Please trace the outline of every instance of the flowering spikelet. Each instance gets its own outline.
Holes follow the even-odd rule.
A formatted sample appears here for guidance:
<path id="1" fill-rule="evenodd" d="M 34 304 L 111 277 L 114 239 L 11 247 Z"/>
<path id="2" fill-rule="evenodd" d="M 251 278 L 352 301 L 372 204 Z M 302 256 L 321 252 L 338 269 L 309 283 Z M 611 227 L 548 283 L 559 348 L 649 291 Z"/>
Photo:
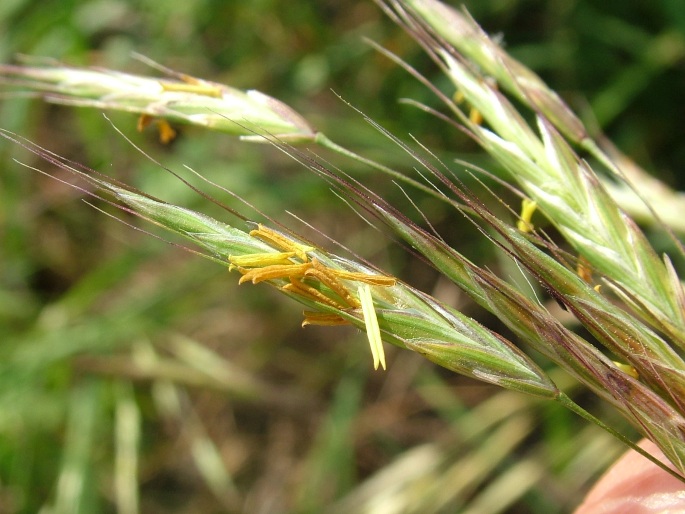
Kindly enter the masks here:
<path id="1" fill-rule="evenodd" d="M 286 250 L 279 252 L 229 256 L 230 269 L 238 269 L 242 274 L 239 284 L 249 281 L 255 284 L 264 281 L 282 279 L 289 281 L 280 290 L 310 301 L 341 311 L 361 308 L 362 315 L 374 362 L 374 370 L 380 365 L 385 369 L 386 365 L 379 326 L 374 307 L 370 284 L 377 286 L 393 286 L 397 281 L 392 277 L 340 270 L 323 265 L 317 258 L 310 259 L 308 253 L 315 249 L 295 241 L 285 235 L 260 224 L 257 229 L 251 231 L 249 235 L 264 241 L 279 250 Z M 303 325 L 318 325 L 329 326 L 347 324 L 351 323 L 338 314 L 305 311 Z M 343 282 L 351 281 L 360 282 L 355 295 Z M 311 284 L 312 280 L 327 289 L 322 289 Z"/>
<path id="2" fill-rule="evenodd" d="M 50 63 L 42 66 L 0 65 L 0 76 L 13 83 L 38 91 L 42 91 L 45 99 L 51 102 L 79 106 L 126 111 L 140 114 L 137 128 L 142 129 L 155 118 L 200 126 L 240 136 L 244 139 L 259 142 L 264 141 L 263 133 L 290 142 L 312 141 L 316 132 L 300 115 L 283 103 L 256 90 L 243 91 L 220 84 L 164 70 L 173 77 L 161 79 L 92 68 L 75 68 Z M 160 127 L 160 137 L 167 140 L 173 139 L 172 128 L 163 123 Z"/>

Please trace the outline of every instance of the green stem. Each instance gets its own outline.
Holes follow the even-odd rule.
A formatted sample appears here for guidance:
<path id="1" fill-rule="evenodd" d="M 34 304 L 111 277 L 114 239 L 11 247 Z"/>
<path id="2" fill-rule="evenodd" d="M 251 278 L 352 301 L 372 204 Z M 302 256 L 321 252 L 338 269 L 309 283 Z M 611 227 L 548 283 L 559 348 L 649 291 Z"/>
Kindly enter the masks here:
<path id="1" fill-rule="evenodd" d="M 672 469 L 666 464 L 655 457 L 632 441 L 591 414 L 578 405 L 564 393 L 560 392 L 556 399 L 560 404 L 587 420 L 595 424 L 609 433 L 662 469 L 679 480 L 685 483 L 685 477 L 676 471 Z"/>

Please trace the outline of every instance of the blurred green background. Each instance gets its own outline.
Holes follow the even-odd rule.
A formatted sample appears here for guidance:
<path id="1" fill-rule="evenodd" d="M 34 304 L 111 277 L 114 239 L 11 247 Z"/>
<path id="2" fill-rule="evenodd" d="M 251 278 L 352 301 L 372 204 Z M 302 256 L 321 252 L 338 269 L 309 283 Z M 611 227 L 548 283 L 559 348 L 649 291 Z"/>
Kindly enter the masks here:
<path id="1" fill-rule="evenodd" d="M 84 193 L 53 179 L 73 180 L 19 147 L 0 140 L 0 512 L 9 513 L 416 512 L 569 512 L 622 446 L 559 408 L 449 374 L 409 352 L 390 351 L 388 372 L 372 372 L 364 334 L 345 328 L 300 328 L 301 308 L 266 287 L 237 286 L 237 275 L 115 221 L 80 201 Z M 397 53 L 442 87 L 446 82 L 414 43 L 370 1 L 123 1 L 3 0 L 0 4 L 0 62 L 13 62 L 17 53 L 56 58 L 64 62 L 155 75 L 130 55 L 136 51 L 178 71 L 247 89 L 256 89 L 287 102 L 338 143 L 408 173 L 413 163 L 333 94 L 337 94 L 404 139 L 413 134 L 445 159 L 460 158 L 487 166 L 488 162 L 464 136 L 423 112 L 397 102 L 405 96 L 438 107 L 431 93 L 363 42 L 368 37 Z M 641 165 L 676 187 L 685 187 L 682 124 L 685 117 L 685 13 L 679 0 L 624 2 L 491 0 L 466 2 L 468 9 L 489 33 L 501 33 L 507 49 L 546 79 L 586 120 L 596 124 Z M 250 202 L 254 207 L 335 251 L 323 237 L 285 213 L 293 212 L 321 231 L 404 280 L 463 309 L 495 329 L 500 327 L 424 264 L 365 224 L 328 190 L 327 185 L 273 148 L 183 126 L 174 144 L 161 146 L 153 129 L 137 134 L 133 115 L 110 113 L 111 122 L 166 167 L 179 171 L 186 164 Z M 0 125 L 59 154 L 113 176 L 165 200 L 236 222 L 132 148 L 99 112 L 49 105 L 17 95 L 16 88 L 2 87 Z M 514 273 L 460 215 L 417 194 L 415 201 L 447 239 L 480 264 Z M 400 205 L 411 208 L 391 181 L 337 155 L 313 150 Z M 219 190 L 209 191 L 223 201 L 257 220 L 261 216 Z M 583 392 L 562 376 L 557 378 L 583 402 Z M 18 165 L 13 159 L 37 166 L 52 178 Z M 132 217 L 121 215 L 127 222 L 152 230 Z M 589 397 L 587 407 L 603 412 Z"/>

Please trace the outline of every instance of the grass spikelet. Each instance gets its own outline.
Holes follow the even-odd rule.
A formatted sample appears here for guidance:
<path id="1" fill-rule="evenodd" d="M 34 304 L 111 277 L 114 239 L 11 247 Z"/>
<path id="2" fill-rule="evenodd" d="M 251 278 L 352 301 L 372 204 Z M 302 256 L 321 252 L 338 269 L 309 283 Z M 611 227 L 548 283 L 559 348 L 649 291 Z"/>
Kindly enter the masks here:
<path id="1" fill-rule="evenodd" d="M 673 288 L 669 272 L 635 223 L 621 210 L 605 190 L 595 173 L 586 162 L 580 160 L 555 127 L 559 127 L 573 142 L 590 144 L 584 128 L 567 107 L 531 72 L 508 56 L 469 18 L 434 0 L 390 1 L 397 13 L 396 19 L 429 51 L 468 102 L 482 113 L 486 128 L 474 123 L 454 105 L 449 106 L 477 142 L 509 172 L 511 177 L 538 206 L 540 210 L 591 265 L 615 283 L 642 318 L 670 335 L 674 344 L 685 349 L 685 306 L 682 302 L 682 287 Z M 536 112 L 538 137 L 499 89 L 510 92 Z M 478 67 L 497 80 L 496 85 L 475 71 Z M 468 61 L 477 66 L 466 66 Z"/>
<path id="2" fill-rule="evenodd" d="M 315 139 L 315 132 L 303 118 L 289 107 L 277 100 L 255 90 L 243 91 L 220 84 L 203 81 L 164 69 L 166 73 L 179 76 L 166 79 L 159 79 L 99 69 L 82 69 L 50 63 L 42 66 L 0 65 L 0 75 L 7 81 L 41 92 L 47 101 L 76 106 L 125 111 L 141 115 L 137 128 L 143 128 L 153 118 L 163 118 L 174 122 L 201 126 L 206 128 L 240 136 L 248 140 L 263 141 L 256 133 L 275 135 L 284 140 L 298 142 Z M 171 137 L 168 129 L 159 136 L 166 138 Z"/>

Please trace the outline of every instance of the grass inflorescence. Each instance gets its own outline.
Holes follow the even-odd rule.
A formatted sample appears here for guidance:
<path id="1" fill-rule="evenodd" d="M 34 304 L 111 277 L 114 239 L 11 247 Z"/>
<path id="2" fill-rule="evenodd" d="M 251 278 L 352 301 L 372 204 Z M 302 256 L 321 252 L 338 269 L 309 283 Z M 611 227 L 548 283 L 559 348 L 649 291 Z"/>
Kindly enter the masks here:
<path id="1" fill-rule="evenodd" d="M 163 144 L 176 137 L 175 125 L 198 126 L 282 151 L 324 182 L 371 226 L 414 253 L 499 322 L 493 329 L 457 308 L 348 250 L 321 232 L 307 238 L 239 198 L 244 209 L 231 208 L 172 171 L 177 178 L 222 211 L 216 216 L 163 200 L 58 155 L 4 129 L 0 135 L 52 166 L 46 173 L 74 187 L 102 210 L 137 228 L 131 214 L 174 234 L 174 243 L 229 270 L 240 286 L 270 287 L 302 305 L 302 327 L 353 326 L 366 334 L 374 369 L 391 371 L 402 352 L 385 353 L 388 345 L 415 353 L 447 370 L 508 390 L 500 396 L 523 393 L 537 401 L 550 400 L 593 423 L 638 451 L 633 434 L 593 415 L 571 398 L 578 383 L 609 406 L 637 433 L 654 441 L 676 470 L 645 454 L 682 481 L 685 474 L 685 360 L 685 294 L 672 258 L 655 250 L 647 236 L 613 196 L 607 181 L 645 180 L 643 175 L 602 138 L 596 138 L 569 106 L 531 70 L 512 57 L 467 14 L 434 0 L 376 0 L 376 4 L 426 52 L 446 79 L 434 82 L 389 50 L 374 44 L 382 57 L 396 63 L 443 103 L 441 107 L 408 101 L 481 146 L 506 179 L 481 170 L 462 173 L 422 143 L 418 135 L 411 144 L 356 110 L 357 122 L 371 125 L 417 173 L 407 174 L 339 145 L 281 100 L 254 90 L 244 90 L 172 71 L 144 58 L 140 59 L 164 74 L 161 78 L 39 61 L 0 66 L 1 81 L 53 103 L 136 114 L 138 131 L 156 124 Z M 115 502 L 121 512 L 137 512 L 141 412 L 130 382 L 123 381 L 107 394 L 93 381 L 66 401 L 66 446 L 50 509 L 64 513 L 83 500 L 90 485 L 86 480 L 102 395 L 115 397 Z M 219 389 L 273 403 L 279 391 L 223 362 L 187 341 L 173 344 L 174 361 L 166 360 L 154 346 L 141 339 L 131 346 L 131 365 L 84 359 L 80 365 L 92 372 L 151 381 L 159 412 L 167 418 L 181 420 L 189 401 L 179 384 Z M 417 194 L 469 226 L 529 279 L 524 289 L 483 262 L 477 262 L 433 225 Z M 245 506 L 220 455 L 195 413 L 185 425 L 198 471 L 225 508 Z M 483 448 L 502 446 L 502 440 L 525 441 L 530 421 L 516 416 L 481 440 Z M 373 187 L 370 172 L 395 180 L 421 219 L 417 221 Z M 340 425 L 359 390 L 343 381 L 331 423 Z M 330 151 L 365 168 L 365 175 L 347 173 L 304 147 Z M 427 501 L 407 513 L 461 504 L 456 489 L 443 498 L 437 485 Z M 374 500 L 359 489 L 337 503 L 338 513 L 352 505 L 373 511 Z M 449 464 L 430 449 L 418 458 L 425 477 Z M 245 321 L 245 332 L 258 333 L 265 318 L 257 314 Z M 295 391 L 282 405 L 309 405 L 312 399 Z M 449 469 L 469 493 L 470 479 L 454 471 Z M 460 415 L 465 433 L 480 433 Z M 487 498 L 475 496 L 472 509 L 488 504 Z M 505 205 L 513 193 L 521 212 Z M 560 319 L 556 304 L 574 319 Z M 507 188 L 492 189 L 506 180 Z"/>

